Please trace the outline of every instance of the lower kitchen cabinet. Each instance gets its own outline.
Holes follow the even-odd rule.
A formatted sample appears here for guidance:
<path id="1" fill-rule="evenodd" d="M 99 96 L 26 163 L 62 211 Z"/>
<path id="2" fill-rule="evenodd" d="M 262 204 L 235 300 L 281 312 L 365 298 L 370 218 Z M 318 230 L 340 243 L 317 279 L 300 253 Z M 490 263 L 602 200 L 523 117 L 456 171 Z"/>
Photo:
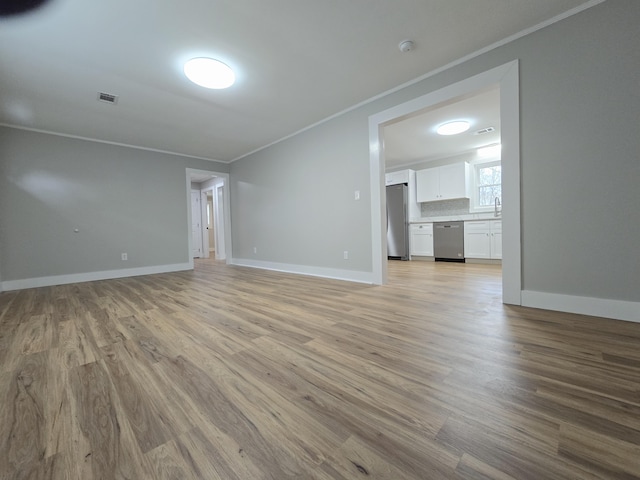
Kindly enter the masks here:
<path id="1" fill-rule="evenodd" d="M 433 223 L 427 223 L 425 224 L 414 224 L 410 225 L 410 255 L 415 256 L 427 256 L 431 257 L 434 256 L 433 243 Z"/>
<path id="2" fill-rule="evenodd" d="M 464 250 L 465 258 L 476 259 L 502 259 L 502 220 L 489 220 L 487 221 L 466 221 L 464 225 Z"/>
<path id="3" fill-rule="evenodd" d="M 491 259 L 502 259 L 502 221 L 491 221 Z"/>

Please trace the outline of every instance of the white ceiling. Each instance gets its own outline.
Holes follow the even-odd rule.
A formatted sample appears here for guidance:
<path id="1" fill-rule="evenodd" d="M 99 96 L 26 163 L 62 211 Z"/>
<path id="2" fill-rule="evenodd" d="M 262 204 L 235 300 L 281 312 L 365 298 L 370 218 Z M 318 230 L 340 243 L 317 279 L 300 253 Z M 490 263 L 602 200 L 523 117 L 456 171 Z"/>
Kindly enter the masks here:
<path id="1" fill-rule="evenodd" d="M 455 99 L 442 105 L 438 105 L 426 111 L 384 127 L 385 164 L 387 169 L 445 158 L 470 152 L 482 147 L 500 143 L 500 92 L 496 85 L 494 88 L 475 93 L 474 95 Z M 455 120 L 467 120 L 471 125 L 467 132 L 451 136 L 440 136 L 435 131 L 440 124 Z M 494 132 L 478 134 L 478 130 L 493 126 Z"/>
<path id="2" fill-rule="evenodd" d="M 107 2 L 79 0 L 50 0 L 44 7 L 25 15 L 0 18 L 0 123 L 144 147 L 229 162 L 325 118 L 583 4 L 585 0 L 315 0 L 194 0 L 185 3 L 172 0 L 111 0 Z M 238 80 L 232 88 L 223 91 L 207 90 L 189 83 L 181 72 L 184 61 L 195 56 L 214 56 L 236 69 Z M 117 106 L 96 101 L 98 91 L 119 95 Z M 415 50 L 401 54 L 397 43 L 407 38 L 415 40 Z"/>

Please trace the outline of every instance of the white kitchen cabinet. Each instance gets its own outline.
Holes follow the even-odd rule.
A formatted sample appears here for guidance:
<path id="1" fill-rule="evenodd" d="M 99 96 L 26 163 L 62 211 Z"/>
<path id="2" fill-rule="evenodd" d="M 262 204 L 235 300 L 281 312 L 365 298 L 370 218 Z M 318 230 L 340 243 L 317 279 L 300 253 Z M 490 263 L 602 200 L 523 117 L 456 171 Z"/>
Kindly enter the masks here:
<path id="1" fill-rule="evenodd" d="M 490 225 L 489 221 L 469 221 L 464 223 L 464 252 L 465 258 L 472 258 L 487 259 L 491 258 L 490 231 Z"/>
<path id="2" fill-rule="evenodd" d="M 410 256 L 434 256 L 433 241 L 433 223 L 426 223 L 424 224 L 414 224 L 410 225 Z"/>
<path id="3" fill-rule="evenodd" d="M 467 221 L 464 225 L 464 250 L 465 258 L 476 259 L 502 259 L 502 222 L 499 220 L 487 220 L 485 221 Z"/>
<path id="4" fill-rule="evenodd" d="M 416 171 L 416 186 L 417 202 L 420 203 L 440 200 L 439 175 L 439 168 L 430 168 Z"/>
<path id="5" fill-rule="evenodd" d="M 416 171 L 416 186 L 417 202 L 427 202 L 470 197 L 470 176 L 469 164 L 465 162 L 461 162 L 452 164 Z"/>
<path id="6" fill-rule="evenodd" d="M 387 186 L 405 183 L 405 184 L 409 184 L 410 180 L 410 170 L 400 170 L 402 171 L 391 172 L 385 174 L 385 185 Z"/>
<path id="7" fill-rule="evenodd" d="M 491 259 L 502 259 L 502 221 L 497 220 L 495 221 L 491 221 Z"/>

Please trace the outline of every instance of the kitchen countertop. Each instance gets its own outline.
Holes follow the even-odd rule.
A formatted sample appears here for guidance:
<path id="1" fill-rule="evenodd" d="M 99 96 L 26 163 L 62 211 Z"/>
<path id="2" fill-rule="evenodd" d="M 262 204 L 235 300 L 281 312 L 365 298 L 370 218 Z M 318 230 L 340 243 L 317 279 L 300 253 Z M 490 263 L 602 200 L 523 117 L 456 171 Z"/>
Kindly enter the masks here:
<path id="1" fill-rule="evenodd" d="M 410 224 L 423 223 L 444 222 L 449 221 L 460 221 L 483 220 L 501 220 L 503 216 L 499 215 L 497 218 L 493 212 L 487 212 L 485 213 L 477 213 L 469 214 L 453 215 L 432 217 L 428 217 L 412 218 L 409 222 Z"/>

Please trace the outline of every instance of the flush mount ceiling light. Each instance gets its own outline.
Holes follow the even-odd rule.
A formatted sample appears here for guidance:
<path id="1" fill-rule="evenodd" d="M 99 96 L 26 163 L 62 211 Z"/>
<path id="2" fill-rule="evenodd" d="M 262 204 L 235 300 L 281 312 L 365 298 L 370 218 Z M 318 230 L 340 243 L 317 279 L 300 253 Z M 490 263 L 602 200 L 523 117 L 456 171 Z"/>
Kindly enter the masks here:
<path id="1" fill-rule="evenodd" d="M 232 69 L 225 64 L 215 59 L 201 57 L 199 58 L 194 58 L 186 62 L 184 66 L 184 72 L 188 79 L 200 86 L 211 89 L 222 89 L 230 87 L 235 81 L 235 75 Z"/>
<path id="2" fill-rule="evenodd" d="M 454 135 L 462 133 L 466 131 L 470 128 L 470 123 L 467 121 L 453 121 L 442 124 L 436 130 L 439 135 Z"/>

